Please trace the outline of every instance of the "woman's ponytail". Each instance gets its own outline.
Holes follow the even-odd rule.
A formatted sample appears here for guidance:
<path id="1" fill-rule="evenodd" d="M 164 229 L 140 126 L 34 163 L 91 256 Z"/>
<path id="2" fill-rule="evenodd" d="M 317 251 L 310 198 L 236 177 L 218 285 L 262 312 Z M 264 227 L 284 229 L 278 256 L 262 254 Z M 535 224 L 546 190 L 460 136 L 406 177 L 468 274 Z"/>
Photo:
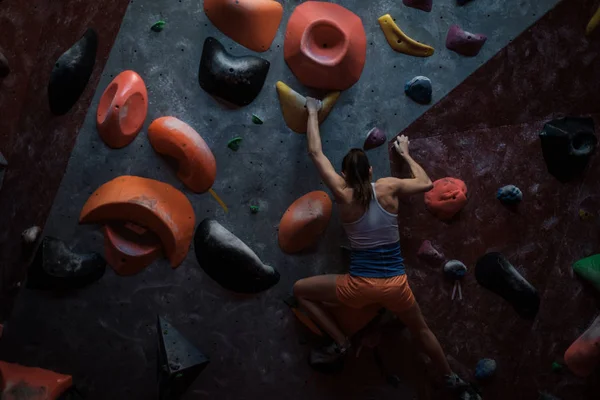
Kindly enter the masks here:
<path id="1" fill-rule="evenodd" d="M 346 182 L 349 187 L 353 189 L 353 199 L 366 208 L 368 208 L 373 196 L 372 188 L 370 180 L 370 164 L 367 156 L 363 150 L 355 148 L 350 150 L 348 154 L 344 158 L 342 164 L 342 170 L 344 173 Z"/>

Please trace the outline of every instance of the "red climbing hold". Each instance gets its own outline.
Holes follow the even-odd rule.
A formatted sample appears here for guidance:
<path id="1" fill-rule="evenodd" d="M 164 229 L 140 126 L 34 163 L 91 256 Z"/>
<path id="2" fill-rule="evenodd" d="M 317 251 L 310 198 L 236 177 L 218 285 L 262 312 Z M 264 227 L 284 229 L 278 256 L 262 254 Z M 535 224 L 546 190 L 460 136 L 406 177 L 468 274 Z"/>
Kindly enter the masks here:
<path id="1" fill-rule="evenodd" d="M 600 314 L 592 323 L 590 327 L 567 349 L 564 356 L 565 362 L 569 369 L 576 375 L 584 378 L 591 375 L 600 363 Z"/>
<path id="2" fill-rule="evenodd" d="M 445 256 L 435 248 L 429 240 L 424 240 L 419 249 L 417 255 L 422 259 L 429 264 L 433 266 L 439 266 L 445 260 Z"/>
<path id="3" fill-rule="evenodd" d="M 477 55 L 488 38 L 482 34 L 474 34 L 463 30 L 457 25 L 452 25 L 448 32 L 446 42 L 446 47 L 451 50 L 466 57 L 473 57 Z"/>
<path id="4" fill-rule="evenodd" d="M 467 186 L 462 180 L 455 178 L 447 177 L 433 182 L 433 189 L 425 194 L 425 204 L 430 212 L 439 219 L 446 220 L 450 219 L 458 213 L 463 208 L 467 201 Z"/>
<path id="5" fill-rule="evenodd" d="M 0 361 L 0 376 L 3 381 L 2 391 L 0 394 L 1 399 L 27 399 L 54 400 L 58 398 L 72 386 L 72 376 L 60 374 L 49 370 L 33 367 L 29 367 L 3 361 Z"/>

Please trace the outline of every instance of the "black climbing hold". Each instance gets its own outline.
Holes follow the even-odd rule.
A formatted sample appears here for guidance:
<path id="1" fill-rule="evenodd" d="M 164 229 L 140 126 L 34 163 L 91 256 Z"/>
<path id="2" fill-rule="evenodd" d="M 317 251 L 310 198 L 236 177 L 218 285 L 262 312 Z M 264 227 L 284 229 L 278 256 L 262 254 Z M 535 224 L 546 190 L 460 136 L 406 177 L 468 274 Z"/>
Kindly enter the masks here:
<path id="1" fill-rule="evenodd" d="M 591 155 L 594 151 L 597 145 L 597 139 L 594 133 L 594 122 L 592 118 L 567 117 L 560 119 L 556 119 L 546 123 L 543 130 L 540 134 L 541 143 L 543 154 L 547 167 L 549 173 L 562 182 L 566 182 L 571 180 L 583 172 Z"/>
<path id="2" fill-rule="evenodd" d="M 1 51 L 0 53 L 0 78 L 4 78 L 5 77 L 10 73 L 10 69 L 8 61 Z"/>
<path id="3" fill-rule="evenodd" d="M 497 364 L 495 360 L 487 358 L 478 361 L 475 370 L 475 378 L 479 380 L 485 380 L 493 377 L 495 373 L 497 368 Z"/>
<path id="4" fill-rule="evenodd" d="M 414 101 L 420 104 L 426 105 L 430 103 L 432 99 L 432 85 L 430 79 L 424 76 L 418 76 L 405 83 L 405 94 Z"/>
<path id="5" fill-rule="evenodd" d="M 445 263 L 443 270 L 446 277 L 453 280 L 462 279 L 466 275 L 467 271 L 467 267 L 461 261 L 457 260 L 450 260 Z"/>
<path id="6" fill-rule="evenodd" d="M 56 115 L 63 115 L 67 113 L 78 100 L 86 87 L 94 67 L 98 42 L 97 35 L 93 29 L 88 29 L 82 38 L 71 47 L 71 48 L 61 55 L 54 65 L 51 74 L 48 89 L 48 93 L 50 108 L 51 112 Z"/>
<path id="7" fill-rule="evenodd" d="M 464 5 L 471 1 L 472 0 L 457 0 L 457 4 L 460 6 Z"/>
<path id="8" fill-rule="evenodd" d="M 177 400 L 181 398 L 190 386 L 209 363 L 209 359 L 192 344 L 176 329 L 168 322 L 158 315 L 157 320 L 158 346 L 158 374 L 159 400 Z"/>
<path id="9" fill-rule="evenodd" d="M 194 238 L 195 253 L 198 263 L 207 274 L 224 288 L 240 293 L 256 293 L 266 290 L 279 282 L 280 275 L 273 267 L 263 264 L 259 258 L 245 243 L 214 220 L 207 218 L 200 223 L 196 230 Z"/>
<path id="10" fill-rule="evenodd" d="M 475 276 L 478 283 L 487 289 L 502 297 L 509 302 L 521 317 L 528 319 L 532 319 L 536 316 L 539 309 L 540 299 L 536 289 L 522 276 L 519 273 L 507 259 L 500 253 L 493 252 L 486 254 L 477 261 L 475 272 Z"/>
<path id="11" fill-rule="evenodd" d="M 65 243 L 58 239 L 50 237 L 45 237 L 39 247 L 32 263 L 29 267 L 27 277 L 27 288 L 46 290 L 61 290 L 81 288 L 94 282 L 101 278 L 105 272 L 106 262 L 98 253 L 79 254 L 75 253 L 68 249 Z"/>
<path id="12" fill-rule="evenodd" d="M 241 107 L 249 104 L 254 100 L 261 90 L 265 81 L 270 65 L 268 61 L 256 56 L 234 56 L 228 53 L 220 42 L 211 36 L 205 40 L 201 59 L 198 78 L 201 87 L 209 94 L 230 104 Z"/>

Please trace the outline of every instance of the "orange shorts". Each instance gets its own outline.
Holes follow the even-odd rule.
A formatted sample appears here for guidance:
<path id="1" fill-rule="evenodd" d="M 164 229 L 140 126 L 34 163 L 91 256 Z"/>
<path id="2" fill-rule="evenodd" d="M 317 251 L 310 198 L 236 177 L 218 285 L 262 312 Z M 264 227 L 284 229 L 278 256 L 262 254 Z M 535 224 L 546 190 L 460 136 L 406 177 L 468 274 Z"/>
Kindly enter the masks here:
<path id="1" fill-rule="evenodd" d="M 356 308 L 362 308 L 374 304 L 379 304 L 384 307 L 393 312 L 401 312 L 406 310 L 415 304 L 415 299 L 408 283 L 406 274 L 388 278 L 373 278 L 357 277 L 347 274 L 336 277 L 336 292 L 338 300 L 343 304 L 349 307 Z"/>

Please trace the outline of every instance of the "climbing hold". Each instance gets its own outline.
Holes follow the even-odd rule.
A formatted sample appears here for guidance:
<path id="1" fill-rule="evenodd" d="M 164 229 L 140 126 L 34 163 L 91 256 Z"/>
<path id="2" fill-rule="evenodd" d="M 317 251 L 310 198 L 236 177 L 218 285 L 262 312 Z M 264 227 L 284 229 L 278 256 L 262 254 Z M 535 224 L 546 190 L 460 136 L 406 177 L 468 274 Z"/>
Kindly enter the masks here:
<path id="1" fill-rule="evenodd" d="M 67 113 L 78 100 L 86 87 L 94 68 L 98 41 L 96 32 L 90 28 L 86 32 L 80 40 L 58 58 L 52 70 L 48 87 L 48 94 L 50 109 L 53 114 L 58 115 L 63 115 Z"/>
<path id="2" fill-rule="evenodd" d="M 283 116 L 287 126 L 294 131 L 298 133 L 306 133 L 308 120 L 308 112 L 305 106 L 306 102 L 306 98 L 295 91 L 282 82 L 278 80 L 276 87 Z M 332 92 L 325 97 L 322 101 L 322 106 L 318 112 L 318 120 L 320 124 L 327 118 L 340 95 L 340 92 Z"/>
<path id="3" fill-rule="evenodd" d="M 10 400 L 54 400 L 58 398 L 72 387 L 73 381 L 71 376 L 62 374 L 52 371 L 35 367 L 29 367 L 4 361 L 0 361 L 0 383 L 4 383 L 0 386 L 0 398 Z"/>
<path id="4" fill-rule="evenodd" d="M 387 41 L 393 50 L 406 54 L 419 57 L 428 57 L 434 54 L 434 50 L 432 47 L 416 41 L 407 36 L 396 24 L 390 14 L 387 14 L 382 16 L 378 19 L 380 26 L 383 31 Z"/>
<path id="5" fill-rule="evenodd" d="M 366 140 L 363 145 L 364 150 L 370 150 L 378 147 L 382 145 L 386 142 L 386 135 L 384 131 L 374 126 L 367 134 Z"/>
<path id="6" fill-rule="evenodd" d="M 23 231 L 21 235 L 23 240 L 26 244 L 32 244 L 36 242 L 39 236 L 42 231 L 40 227 L 38 226 L 33 226 Z"/>
<path id="7" fill-rule="evenodd" d="M 166 23 L 164 20 L 160 20 L 151 26 L 151 30 L 155 32 L 160 32 L 163 30 Z"/>
<path id="8" fill-rule="evenodd" d="M 520 189 L 513 185 L 508 185 L 498 189 L 496 196 L 498 200 L 505 204 L 509 205 L 513 205 L 518 203 L 522 201 L 523 195 Z"/>
<path id="9" fill-rule="evenodd" d="M 237 137 L 230 139 L 227 144 L 227 147 L 233 151 L 237 152 L 239 150 L 241 143 L 243 139 L 240 137 Z"/>
<path id="10" fill-rule="evenodd" d="M 263 264 L 259 257 L 244 242 L 213 219 L 207 218 L 200 223 L 196 230 L 194 238 L 194 244 L 197 261 L 201 268 L 214 280 L 224 288 L 239 293 L 257 293 L 268 289 L 279 282 L 280 275 L 273 267 Z"/>
<path id="11" fill-rule="evenodd" d="M 594 133 L 594 122 L 592 118 L 565 117 L 567 118 L 556 119 L 546 123 L 543 130 L 539 136 L 541 141 L 542 151 L 547 167 L 549 173 L 562 182 L 566 182 L 571 180 L 582 173 L 586 167 L 589 159 L 596 147 L 597 143 L 597 139 Z"/>
<path id="12" fill-rule="evenodd" d="M 316 242 L 327 226 L 331 217 L 332 203 L 327 193 L 320 191 L 314 191 L 305 195 L 294 201 L 284 214 L 279 225 L 278 239 L 280 248 L 287 253 L 296 253 L 303 250 L 316 243 Z"/>
<path id="13" fill-rule="evenodd" d="M 576 274 L 585 280 L 599 291 L 600 291 L 600 254 L 596 254 L 578 261 L 573 264 L 573 269 Z"/>
<path id="14" fill-rule="evenodd" d="M 487 36 L 480 34 L 474 34 L 463 30 L 457 25 L 452 25 L 448 32 L 446 40 L 446 48 L 466 57 L 475 57 L 480 51 L 487 39 Z"/>
<path id="15" fill-rule="evenodd" d="M 207 37 L 204 43 L 198 77 L 200 86 L 208 93 L 228 105 L 240 107 L 250 104 L 256 98 L 263 86 L 271 64 L 266 60 L 256 56 L 234 56 L 228 53 L 220 42 L 212 37 Z"/>
<path id="16" fill-rule="evenodd" d="M 234 1 L 228 0 L 204 0 L 204 9 L 205 13 L 212 23 L 224 34 L 240 44 L 256 52 L 263 52 L 268 50 L 275 37 L 283 15 L 283 7 L 279 2 L 271 0 L 238 0 Z"/>
<path id="17" fill-rule="evenodd" d="M 444 273 L 448 278 L 455 279 L 462 279 L 466 275 L 467 271 L 467 267 L 461 261 L 457 260 L 450 260 L 445 263 L 443 269 Z"/>
<path id="18" fill-rule="evenodd" d="M 553 362 L 551 366 L 552 371 L 555 372 L 561 372 L 563 369 L 563 365 L 557 362 Z"/>
<path id="19" fill-rule="evenodd" d="M 588 196 L 582 200 L 579 206 L 579 213 L 580 219 L 584 221 L 588 221 L 594 219 L 597 215 L 600 208 L 600 198 L 596 196 Z"/>
<path id="20" fill-rule="evenodd" d="M 426 12 L 430 12 L 432 9 L 432 0 L 403 0 L 403 4 L 409 7 L 418 9 Z"/>
<path id="21" fill-rule="evenodd" d="M 597 28 L 598 25 L 600 25 L 600 6 L 598 6 L 598 8 L 595 13 L 590 20 L 586 28 L 586 34 L 587 36 L 591 35 L 593 31 Z"/>
<path id="22" fill-rule="evenodd" d="M 259 125 L 263 124 L 263 123 L 262 119 L 257 116 L 258 115 L 252 114 L 252 122 Z"/>
<path id="23" fill-rule="evenodd" d="M 141 130 L 147 116 L 148 102 L 147 90 L 143 80 L 135 71 L 127 70 L 116 76 L 103 93 L 98 106 L 96 118 L 96 125 L 101 138 L 110 148 L 122 148 L 132 142 Z"/>
<path id="24" fill-rule="evenodd" d="M 184 194 L 170 185 L 155 180 L 132 176 L 120 176 L 100 186 L 89 198 L 83 207 L 79 219 L 79 223 L 103 223 L 117 221 L 130 222 L 143 227 L 154 233 L 160 238 L 164 251 L 173 268 L 178 267 L 187 255 L 193 234 L 195 222 L 195 215 L 191 204 Z"/>
<path id="25" fill-rule="evenodd" d="M 158 118 L 151 123 L 148 129 L 148 138 L 154 150 L 158 153 L 171 158 L 177 160 L 177 176 L 188 188 L 197 193 L 204 193 L 212 187 L 216 177 L 216 161 L 212 152 L 201 136 L 189 125 L 174 117 L 168 116 Z"/>
<path id="26" fill-rule="evenodd" d="M 433 182 L 433 188 L 424 194 L 425 203 L 428 209 L 433 215 L 442 220 L 448 220 L 455 216 L 465 205 L 467 201 L 467 189 L 466 185 L 463 181 L 456 178 L 446 177 Z"/>
<path id="27" fill-rule="evenodd" d="M 493 252 L 483 255 L 477 262 L 475 272 L 476 281 L 485 288 L 497 294 L 509 302 L 520 316 L 527 319 L 534 319 L 539 309 L 540 299 L 536 289 L 522 276 L 519 273 L 507 259 L 500 253 Z"/>
<path id="28" fill-rule="evenodd" d="M 0 78 L 4 78 L 5 77 L 10 73 L 10 69 L 8 61 L 2 52 L 0 52 Z"/>
<path id="29" fill-rule="evenodd" d="M 420 104 L 426 105 L 430 103 L 432 99 L 432 87 L 430 79 L 424 76 L 418 76 L 408 81 L 405 85 L 405 94 L 414 101 Z"/>
<path id="30" fill-rule="evenodd" d="M 466 4 L 472 0 L 457 0 L 457 4 L 460 6 L 462 6 Z"/>
<path id="31" fill-rule="evenodd" d="M 56 290 L 77 289 L 93 283 L 102 277 L 105 271 L 106 263 L 104 259 L 97 253 L 82 254 L 75 253 L 70 250 L 63 241 L 50 237 L 45 237 L 39 247 L 32 263 L 30 264 L 27 275 L 27 288 L 46 290 Z"/>
<path id="32" fill-rule="evenodd" d="M 351 11 L 337 4 L 325 2 L 308 1 L 296 6 L 289 20 L 285 36 L 284 49 L 284 59 L 294 74 L 302 84 L 311 87 L 329 90 L 344 90 L 349 88 L 359 80 L 365 63 L 366 55 L 366 36 L 361 19 Z"/>
<path id="33" fill-rule="evenodd" d="M 419 249 L 417 255 L 422 259 L 429 264 L 434 266 L 438 266 L 445 260 L 445 256 L 443 254 L 433 247 L 432 243 L 428 240 L 424 240 Z"/>
<path id="34" fill-rule="evenodd" d="M 495 374 L 497 366 L 496 361 L 492 359 L 485 358 L 478 361 L 475 370 L 475 378 L 479 380 L 485 380 L 491 378 Z"/>
<path id="35" fill-rule="evenodd" d="M 103 230 L 104 234 L 104 243 L 105 255 L 108 265 L 112 267 L 117 274 L 123 276 L 129 276 L 134 275 L 140 272 L 162 255 L 162 245 L 159 238 L 152 232 L 140 226 L 127 222 L 113 222 L 104 226 Z"/>
<path id="36" fill-rule="evenodd" d="M 259 206 L 255 205 L 250 205 L 250 207 L 251 213 L 255 214 L 259 212 L 260 209 Z"/>
<path id="37" fill-rule="evenodd" d="M 585 378 L 591 375 L 600 363 L 600 315 L 598 315 L 586 331 L 574 342 L 570 346 L 566 351 L 564 357 L 565 363 L 570 370 L 577 376 Z"/>
<path id="38" fill-rule="evenodd" d="M 177 400 L 181 398 L 196 379 L 209 363 L 209 359 L 191 343 L 175 328 L 168 322 L 158 315 L 157 320 L 158 350 L 158 374 L 159 400 Z"/>

